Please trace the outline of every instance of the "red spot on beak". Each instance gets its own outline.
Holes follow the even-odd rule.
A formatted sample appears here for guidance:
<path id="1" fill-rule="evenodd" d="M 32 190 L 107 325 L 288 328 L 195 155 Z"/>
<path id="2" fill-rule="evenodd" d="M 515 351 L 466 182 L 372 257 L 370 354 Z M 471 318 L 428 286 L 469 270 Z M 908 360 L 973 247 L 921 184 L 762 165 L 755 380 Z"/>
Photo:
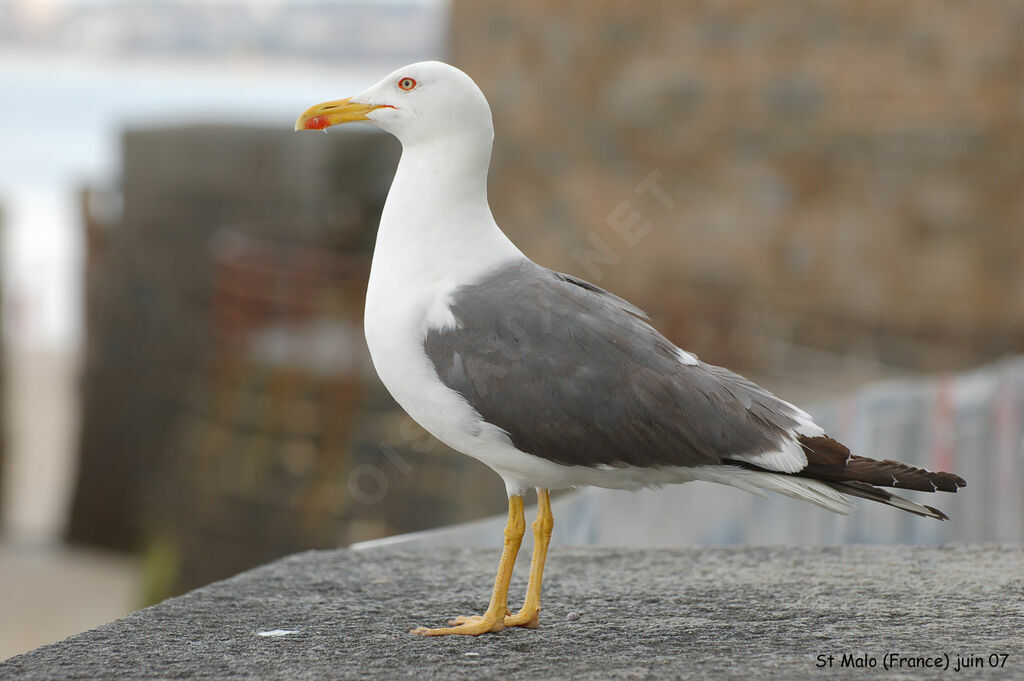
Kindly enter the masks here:
<path id="1" fill-rule="evenodd" d="M 314 116 L 305 121 L 304 125 L 304 129 L 309 130 L 321 130 L 326 128 L 329 124 L 327 118 L 324 116 Z"/>

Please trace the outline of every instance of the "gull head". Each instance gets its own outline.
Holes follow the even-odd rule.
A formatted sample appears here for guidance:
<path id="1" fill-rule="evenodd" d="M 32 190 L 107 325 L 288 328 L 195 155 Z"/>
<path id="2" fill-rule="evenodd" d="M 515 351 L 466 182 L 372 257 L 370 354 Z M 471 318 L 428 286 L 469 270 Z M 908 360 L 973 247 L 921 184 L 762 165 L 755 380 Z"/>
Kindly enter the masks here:
<path id="1" fill-rule="evenodd" d="M 492 138 L 493 132 L 490 108 L 483 94 L 473 80 L 461 70 L 442 62 L 429 61 L 411 64 L 393 72 L 371 87 L 351 97 L 317 104 L 304 111 L 296 121 L 295 130 L 323 130 L 337 124 L 359 121 L 367 122 L 396 136 L 405 145 L 434 141 L 465 134 L 482 134 Z"/>

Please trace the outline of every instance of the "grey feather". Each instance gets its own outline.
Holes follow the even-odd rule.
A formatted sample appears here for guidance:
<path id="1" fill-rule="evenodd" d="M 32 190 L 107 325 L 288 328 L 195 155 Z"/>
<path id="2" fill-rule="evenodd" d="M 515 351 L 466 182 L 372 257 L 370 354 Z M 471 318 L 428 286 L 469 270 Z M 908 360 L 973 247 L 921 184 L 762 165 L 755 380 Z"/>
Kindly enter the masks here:
<path id="1" fill-rule="evenodd" d="M 682 364 L 674 345 L 652 327 L 640 309 L 594 285 L 526 261 L 497 271 L 480 282 L 454 290 L 450 301 L 456 327 L 428 331 L 423 345 L 442 382 L 462 395 L 484 420 L 506 431 L 517 449 L 561 464 L 653 467 L 711 465 L 728 456 L 778 450 L 797 425 L 797 410 L 764 389 L 723 368 L 704 363 Z"/>

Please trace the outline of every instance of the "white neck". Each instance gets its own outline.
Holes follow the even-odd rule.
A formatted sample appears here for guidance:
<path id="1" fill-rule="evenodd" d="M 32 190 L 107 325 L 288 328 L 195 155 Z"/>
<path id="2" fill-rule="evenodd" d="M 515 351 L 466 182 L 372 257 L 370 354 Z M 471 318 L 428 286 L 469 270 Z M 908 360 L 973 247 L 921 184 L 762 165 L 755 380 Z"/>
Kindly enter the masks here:
<path id="1" fill-rule="evenodd" d="M 468 133 L 405 145 L 382 215 L 373 260 L 370 286 L 383 285 L 390 289 L 401 279 L 423 283 L 444 281 L 464 283 L 502 261 L 524 257 L 495 223 L 487 201 L 486 182 L 491 150 L 491 136 Z"/>

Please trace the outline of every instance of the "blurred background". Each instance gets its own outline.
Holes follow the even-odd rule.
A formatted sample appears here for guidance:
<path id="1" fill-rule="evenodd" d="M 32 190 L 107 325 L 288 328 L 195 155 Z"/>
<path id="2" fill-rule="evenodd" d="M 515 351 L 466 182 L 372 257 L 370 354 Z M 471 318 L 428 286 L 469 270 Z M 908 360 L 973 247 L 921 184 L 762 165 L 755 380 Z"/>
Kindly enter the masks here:
<path id="1" fill-rule="evenodd" d="M 487 517 L 505 508 L 504 487 L 491 471 L 433 441 L 397 408 L 375 378 L 362 337 L 362 301 L 376 224 L 400 150 L 396 141 L 367 127 L 346 126 L 326 136 L 290 132 L 296 115 L 313 103 L 353 94 L 408 61 L 442 58 L 468 71 L 491 100 L 497 133 L 489 192 L 497 220 L 526 253 L 543 264 L 594 281 L 646 308 L 665 335 L 710 362 L 725 364 L 808 408 L 831 432 L 863 454 L 959 472 L 970 484 L 961 494 L 932 501 L 953 518 L 942 525 L 864 505 L 848 519 L 781 498 L 766 500 L 700 483 L 631 497 L 599 490 L 561 495 L 556 542 L 640 544 L 1024 542 L 1024 286 L 1024 5 L 1014 0 L 794 2 L 770 7 L 754 2 L 502 2 L 495 0 L 284 1 L 198 0 L 0 0 L 0 206 L 3 319 L 3 430 L 0 457 L 0 660 L 290 552 L 352 544 Z M 450 542 L 492 541 L 465 528 L 444 534 Z"/>

